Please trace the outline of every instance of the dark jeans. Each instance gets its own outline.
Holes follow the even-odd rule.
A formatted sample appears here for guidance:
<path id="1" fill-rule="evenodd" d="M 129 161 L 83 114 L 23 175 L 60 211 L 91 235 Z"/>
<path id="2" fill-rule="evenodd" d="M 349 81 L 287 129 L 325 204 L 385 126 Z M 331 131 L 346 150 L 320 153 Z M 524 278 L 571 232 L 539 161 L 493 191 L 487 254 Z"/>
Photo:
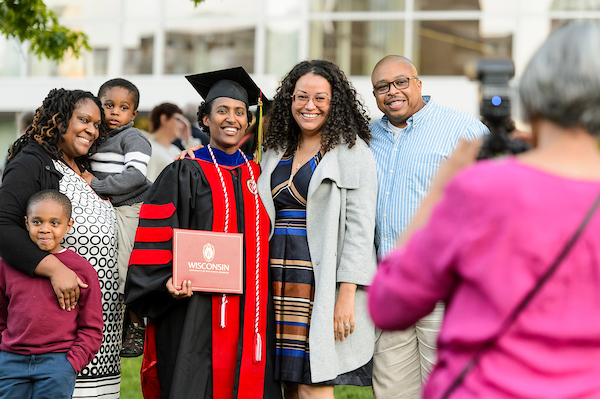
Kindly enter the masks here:
<path id="1" fill-rule="evenodd" d="M 30 399 L 57 399 L 61 398 L 70 399 L 74 391 L 76 375 L 75 371 L 66 357 L 66 353 L 52 353 L 36 355 L 23 355 L 0 351 L 0 399 L 12 399 L 17 398 Z"/>

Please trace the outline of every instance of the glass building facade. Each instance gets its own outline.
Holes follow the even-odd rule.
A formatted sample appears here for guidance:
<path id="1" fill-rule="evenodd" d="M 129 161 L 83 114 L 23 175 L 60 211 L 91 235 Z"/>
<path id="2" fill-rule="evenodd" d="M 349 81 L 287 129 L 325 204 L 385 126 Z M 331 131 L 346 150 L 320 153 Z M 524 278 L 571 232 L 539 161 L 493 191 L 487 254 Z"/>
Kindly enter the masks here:
<path id="1" fill-rule="evenodd" d="M 64 26 L 87 33 L 92 50 L 77 60 L 68 54 L 59 64 L 28 53 L 28 45 L 0 37 L 0 148 L 5 148 L 16 138 L 16 122 L 19 112 L 36 109 L 50 89 L 55 87 L 80 88 L 95 92 L 106 79 L 120 76 L 129 79 L 139 87 L 141 94 L 140 110 L 144 113 L 161 102 L 170 101 L 182 107 L 194 107 L 201 100 L 182 76 L 189 74 L 242 65 L 252 75 L 269 97 L 273 95 L 281 78 L 299 61 L 306 59 L 326 59 L 337 63 L 352 80 L 374 119 L 380 116 L 371 92 L 370 74 L 375 63 L 387 54 L 401 54 L 413 60 L 422 78 L 424 94 L 432 94 L 437 102 L 478 114 L 478 85 L 464 76 L 465 65 L 483 57 L 511 58 L 516 66 L 516 82 L 529 57 L 544 40 L 552 29 L 571 20 L 586 19 L 600 20 L 600 0 L 226 0 L 205 0 L 195 8 L 191 0 L 105 0 L 101 2 L 74 0 L 45 0 L 46 4 L 55 12 Z"/>

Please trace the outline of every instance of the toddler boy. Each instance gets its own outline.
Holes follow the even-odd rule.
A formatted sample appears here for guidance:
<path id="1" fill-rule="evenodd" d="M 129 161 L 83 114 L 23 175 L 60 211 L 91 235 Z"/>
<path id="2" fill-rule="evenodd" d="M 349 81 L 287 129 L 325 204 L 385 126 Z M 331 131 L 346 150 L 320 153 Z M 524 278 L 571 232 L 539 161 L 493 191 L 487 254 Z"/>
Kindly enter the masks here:
<path id="1" fill-rule="evenodd" d="M 126 79 L 118 78 L 106 81 L 100 88 L 98 95 L 103 106 L 106 122 L 110 131 L 105 142 L 98 147 L 97 151 L 90 159 L 91 173 L 84 173 L 84 178 L 97 193 L 108 197 L 115 208 L 118 227 L 118 251 L 117 260 L 119 275 L 119 292 L 124 294 L 124 289 L 128 264 L 133 245 L 138 222 L 140 209 L 151 183 L 146 177 L 148 163 L 152 151 L 150 143 L 140 130 L 133 127 L 134 120 L 138 113 L 139 99 L 139 92 L 136 86 Z M 127 324 L 124 330 L 122 356 L 129 357 L 141 356 L 143 349 L 144 331 L 141 320 L 130 311 L 129 318 L 132 322 Z"/>

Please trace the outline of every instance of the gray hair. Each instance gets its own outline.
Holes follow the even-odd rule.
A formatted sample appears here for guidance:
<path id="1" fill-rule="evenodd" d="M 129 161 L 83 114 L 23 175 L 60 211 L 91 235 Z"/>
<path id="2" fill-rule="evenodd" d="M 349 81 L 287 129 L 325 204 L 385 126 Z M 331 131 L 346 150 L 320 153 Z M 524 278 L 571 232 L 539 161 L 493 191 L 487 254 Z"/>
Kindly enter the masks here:
<path id="1" fill-rule="evenodd" d="M 540 119 L 549 120 L 563 127 L 583 126 L 591 135 L 600 135 L 600 25 L 596 23 L 572 23 L 561 28 L 551 35 L 535 54 L 527 66 L 522 76 L 519 91 L 525 115 L 529 120 Z"/>

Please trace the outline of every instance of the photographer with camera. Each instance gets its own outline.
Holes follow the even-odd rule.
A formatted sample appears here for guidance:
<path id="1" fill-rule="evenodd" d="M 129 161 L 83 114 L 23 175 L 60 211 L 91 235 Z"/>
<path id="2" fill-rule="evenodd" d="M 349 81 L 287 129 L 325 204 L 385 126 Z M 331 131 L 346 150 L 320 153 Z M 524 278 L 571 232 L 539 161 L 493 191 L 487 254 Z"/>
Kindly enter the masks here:
<path id="1" fill-rule="evenodd" d="M 379 61 L 373 70 L 372 77 L 373 91 L 378 107 L 386 115 L 371 124 L 371 149 L 376 160 L 379 186 L 377 204 L 376 227 L 376 247 L 380 258 L 392 250 L 397 240 L 401 236 L 423 200 L 440 165 L 452 152 L 460 139 L 474 140 L 488 132 L 487 128 L 473 116 L 435 103 L 430 96 L 421 96 L 422 84 L 414 64 L 406 57 L 391 55 Z M 376 399 L 400 398 L 415 399 L 419 397 L 422 383 L 426 378 L 435 360 L 436 339 L 443 315 L 443 306 L 440 305 L 426 318 L 400 332 L 384 331 L 376 343 L 373 361 L 373 392 Z"/>
<path id="2" fill-rule="evenodd" d="M 600 284 L 600 217 L 595 214 L 600 198 L 600 155 L 596 143 L 600 130 L 600 58 L 599 54 L 600 24 L 573 24 L 562 28 L 552 35 L 533 57 L 522 76 L 519 90 L 525 112 L 531 123 L 535 149 L 528 152 L 491 161 L 482 161 L 470 167 L 479 151 L 476 143 L 462 143 L 437 176 L 428 197 L 413 220 L 400 248 L 391 253 L 380 265 L 377 275 L 370 288 L 370 311 L 377 326 L 386 329 L 404 329 L 432 311 L 440 300 L 446 303 L 444 323 L 438 339 L 438 361 L 424 389 L 424 398 L 596 398 L 600 395 L 600 304 L 597 297 Z"/>
<path id="3" fill-rule="evenodd" d="M 477 159 L 487 159 L 501 156 L 518 154 L 527 151 L 531 148 L 528 133 L 517 130 L 514 121 L 511 116 L 511 90 L 508 82 L 514 75 L 514 66 L 512 60 L 506 59 L 481 59 L 477 62 L 475 71 L 471 68 L 476 64 L 470 64 L 465 68 L 468 75 L 481 82 L 480 90 L 481 98 L 480 111 L 483 123 L 490 129 L 490 135 L 486 136 L 479 152 Z"/>

